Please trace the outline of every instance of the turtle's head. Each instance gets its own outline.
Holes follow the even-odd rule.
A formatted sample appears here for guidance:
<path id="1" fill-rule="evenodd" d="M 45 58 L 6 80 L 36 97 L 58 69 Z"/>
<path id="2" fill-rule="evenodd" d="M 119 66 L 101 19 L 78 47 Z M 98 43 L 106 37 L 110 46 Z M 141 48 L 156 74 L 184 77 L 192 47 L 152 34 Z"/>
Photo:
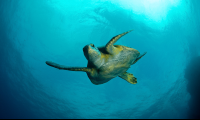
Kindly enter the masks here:
<path id="1" fill-rule="evenodd" d="M 101 54 L 97 47 L 94 46 L 94 44 L 88 44 L 90 45 L 86 45 L 83 49 L 84 54 L 86 58 L 88 61 L 95 62 L 97 59 L 101 57 Z"/>

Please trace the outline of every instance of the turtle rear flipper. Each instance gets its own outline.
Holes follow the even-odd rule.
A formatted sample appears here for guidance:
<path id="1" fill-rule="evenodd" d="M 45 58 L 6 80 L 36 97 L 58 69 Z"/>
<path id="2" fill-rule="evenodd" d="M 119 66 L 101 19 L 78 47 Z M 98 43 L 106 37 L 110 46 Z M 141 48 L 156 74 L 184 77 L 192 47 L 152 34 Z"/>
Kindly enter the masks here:
<path id="1" fill-rule="evenodd" d="M 91 72 L 91 69 L 86 67 L 69 67 L 62 65 L 60 65 L 56 63 L 50 61 L 46 61 L 46 64 L 50 66 L 54 67 L 58 69 L 63 70 L 76 71 L 90 72 Z"/>
<path id="2" fill-rule="evenodd" d="M 117 35 L 110 40 L 106 45 L 105 47 L 107 52 L 110 54 L 113 54 L 114 50 L 114 46 L 113 45 L 116 41 L 117 43 L 117 40 L 121 38 L 123 36 L 132 31 L 132 30 L 125 32 L 121 34 Z"/>
<path id="3" fill-rule="evenodd" d="M 133 74 L 126 72 L 125 72 L 120 75 L 118 76 L 120 77 L 128 82 L 132 84 L 136 84 L 137 82 L 137 78 L 133 76 Z"/>
<path id="4" fill-rule="evenodd" d="M 133 65 L 134 64 L 148 52 L 146 52 L 144 53 L 138 57 L 136 59 L 132 64 Z"/>

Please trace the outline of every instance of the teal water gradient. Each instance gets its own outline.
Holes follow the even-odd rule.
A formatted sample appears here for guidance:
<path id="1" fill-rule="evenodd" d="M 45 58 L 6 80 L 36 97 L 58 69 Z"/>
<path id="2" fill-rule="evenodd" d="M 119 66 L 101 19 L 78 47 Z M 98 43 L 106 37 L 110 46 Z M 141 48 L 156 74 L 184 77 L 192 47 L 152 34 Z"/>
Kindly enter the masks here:
<path id="1" fill-rule="evenodd" d="M 186 89 L 187 81 L 184 77 L 184 71 L 189 59 L 200 54 L 199 31 L 199 0 L 181 0 L 176 4 L 172 2 L 167 6 L 164 4 L 157 5 L 157 9 L 149 9 L 153 3 L 145 4 L 132 1 L 131 3 L 126 4 L 119 2 L 100 0 L 75 0 L 71 1 L 67 0 L 0 0 L 0 51 L 1 56 L 0 69 L 1 76 L 0 87 L 1 98 L 0 103 L 0 118 L 121 118 L 187 118 L 187 114 L 189 110 L 188 103 L 190 96 Z M 44 61 L 51 61 L 68 66 L 74 66 L 87 67 L 87 61 L 83 54 L 82 48 L 87 44 L 92 43 L 96 46 L 103 46 L 115 35 L 122 33 L 131 29 L 135 29 L 115 43 L 135 48 L 142 53 L 147 51 L 147 54 L 127 71 L 135 75 L 138 80 L 137 84 L 133 85 L 120 78 L 115 78 L 107 83 L 97 86 L 91 83 L 84 72 L 63 71 L 47 66 Z M 135 6 L 142 6 L 135 9 L 131 8 Z M 139 8 L 146 9 L 147 11 L 139 9 Z"/>

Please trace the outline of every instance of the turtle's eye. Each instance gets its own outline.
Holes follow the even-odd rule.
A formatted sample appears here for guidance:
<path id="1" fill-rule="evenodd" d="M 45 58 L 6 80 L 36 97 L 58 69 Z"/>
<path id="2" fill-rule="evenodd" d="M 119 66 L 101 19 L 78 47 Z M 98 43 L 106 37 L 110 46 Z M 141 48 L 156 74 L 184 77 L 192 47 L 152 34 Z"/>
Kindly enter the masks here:
<path id="1" fill-rule="evenodd" d="M 95 47 L 94 44 L 89 44 L 93 47 Z"/>

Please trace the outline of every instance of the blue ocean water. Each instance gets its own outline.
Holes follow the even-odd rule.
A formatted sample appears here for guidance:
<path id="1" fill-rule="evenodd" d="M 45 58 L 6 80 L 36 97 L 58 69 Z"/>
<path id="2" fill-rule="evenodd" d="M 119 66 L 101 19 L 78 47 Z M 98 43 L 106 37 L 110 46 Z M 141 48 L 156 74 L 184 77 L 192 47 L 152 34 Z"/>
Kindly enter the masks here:
<path id="1" fill-rule="evenodd" d="M 192 59 L 200 55 L 200 35 L 200 17 L 199 0 L 96 0 L 0 0 L 0 104 L 0 118 L 70 118 L 74 119 L 79 118 L 109 118 L 126 119 L 144 118 L 148 119 L 157 118 L 173 118 L 177 119 L 195 117 L 190 114 L 195 112 L 200 113 L 197 109 L 192 109 L 191 100 L 193 95 L 188 90 L 189 81 L 185 76 L 185 70 Z M 115 78 L 105 84 L 97 85 L 92 84 L 87 76 L 84 72 L 65 71 L 56 69 L 45 64 L 45 61 L 51 61 L 68 66 L 74 66 L 87 67 L 87 61 L 82 50 L 85 45 L 92 43 L 96 46 L 104 46 L 114 36 L 132 29 L 135 29 L 120 39 L 116 44 L 128 46 L 137 49 L 142 53 L 146 52 L 148 53 L 129 69 L 128 72 L 132 73 L 137 77 L 138 83 L 133 85 L 118 77 Z"/>

